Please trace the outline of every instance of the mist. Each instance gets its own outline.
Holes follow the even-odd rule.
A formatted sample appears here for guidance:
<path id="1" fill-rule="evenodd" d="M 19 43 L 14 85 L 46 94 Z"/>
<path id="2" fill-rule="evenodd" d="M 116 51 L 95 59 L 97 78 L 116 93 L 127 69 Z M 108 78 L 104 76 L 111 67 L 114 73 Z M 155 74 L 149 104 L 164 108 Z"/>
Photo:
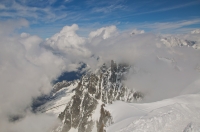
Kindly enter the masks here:
<path id="1" fill-rule="evenodd" d="M 134 29 L 135 33 L 131 32 L 125 32 L 116 34 L 105 40 L 102 36 L 106 34 L 102 34 L 92 39 L 91 43 L 88 47 L 95 53 L 101 56 L 103 62 L 109 61 L 113 59 L 118 63 L 124 62 L 131 65 L 131 69 L 126 81 L 125 80 L 125 85 L 134 90 L 142 92 L 144 94 L 144 98 L 142 102 L 148 102 L 157 101 L 181 95 L 186 94 L 194 94 L 200 92 L 199 86 L 200 78 L 200 74 L 198 69 L 197 71 L 197 67 L 199 67 L 200 61 L 200 54 L 199 50 L 194 48 L 196 46 L 182 46 L 176 45 L 176 41 L 171 43 L 175 45 L 168 45 L 161 40 L 168 37 L 170 37 L 176 40 L 178 37 L 178 41 L 191 40 L 195 41 L 196 45 L 199 45 L 199 34 L 190 34 L 190 33 L 183 35 L 165 35 L 149 33 L 144 33 L 144 31 L 139 31 L 135 30 Z M 97 40 L 99 44 L 92 45 L 93 42 L 97 44 Z"/>

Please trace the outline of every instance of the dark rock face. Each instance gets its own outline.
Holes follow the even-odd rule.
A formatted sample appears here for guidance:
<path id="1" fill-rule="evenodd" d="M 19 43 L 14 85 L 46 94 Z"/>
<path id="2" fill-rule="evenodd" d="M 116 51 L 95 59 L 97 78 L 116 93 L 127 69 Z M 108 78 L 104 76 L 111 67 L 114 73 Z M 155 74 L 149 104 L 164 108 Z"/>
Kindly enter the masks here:
<path id="1" fill-rule="evenodd" d="M 63 81 L 61 82 L 59 82 L 54 85 L 53 92 L 55 93 L 64 87 L 68 87 L 70 84 L 71 86 L 71 82 Z"/>
<path id="2" fill-rule="evenodd" d="M 117 79 L 117 72 L 118 70 L 117 65 L 118 64 L 114 63 L 113 59 L 111 62 L 111 74 L 110 81 L 111 83 L 115 83 Z"/>
<path id="3" fill-rule="evenodd" d="M 64 126 L 62 130 L 62 132 L 66 132 L 70 130 L 72 127 L 78 129 L 79 132 L 90 132 L 94 126 L 94 121 L 90 119 L 93 111 L 95 110 L 98 103 L 94 96 L 94 94 L 96 90 L 94 85 L 95 83 L 93 84 L 97 78 L 93 78 L 96 77 L 91 75 L 89 78 L 83 78 L 76 89 L 75 90 L 75 94 L 72 98 L 65 109 L 59 116 L 60 119 L 64 121 Z M 86 84 L 87 82 L 87 86 Z M 85 88 L 86 87 L 88 88 Z"/>
<path id="4" fill-rule="evenodd" d="M 113 101 L 118 100 L 129 102 L 142 98 L 142 94 L 129 89 L 125 85 L 124 87 L 123 81 L 130 68 L 130 66 L 126 64 L 121 64 L 117 65 L 114 61 L 111 61 L 111 67 L 107 67 L 105 64 L 99 69 L 98 73 L 94 74 L 89 74 L 82 77 L 78 85 L 75 89 L 75 95 L 71 99 L 71 100 L 67 105 L 65 109 L 59 116 L 59 117 L 63 123 L 62 130 L 58 132 L 68 132 L 71 128 L 76 129 L 80 132 L 90 132 L 95 129 L 97 132 L 105 132 L 104 128 L 112 123 L 112 118 L 111 113 L 104 108 L 105 104 L 111 104 Z M 98 119 L 94 119 L 94 113 L 97 113 Z"/>
<path id="5" fill-rule="evenodd" d="M 185 40 L 187 44 L 187 45 L 192 46 L 196 44 L 196 42 L 195 41 Z"/>
<path id="6" fill-rule="evenodd" d="M 109 111 L 108 111 L 104 109 L 105 104 L 102 104 L 101 107 L 100 114 L 100 118 L 98 122 L 97 120 L 97 132 L 107 132 L 104 130 L 105 124 L 112 124 L 112 117 Z"/>

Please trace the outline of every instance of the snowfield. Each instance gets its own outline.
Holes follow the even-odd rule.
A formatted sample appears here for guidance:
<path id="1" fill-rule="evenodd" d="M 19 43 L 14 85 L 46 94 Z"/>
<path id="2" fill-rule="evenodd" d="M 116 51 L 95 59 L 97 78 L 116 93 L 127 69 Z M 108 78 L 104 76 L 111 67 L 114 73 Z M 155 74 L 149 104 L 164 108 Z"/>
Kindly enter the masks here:
<path id="1" fill-rule="evenodd" d="M 108 110 L 112 113 L 114 122 L 114 124 L 113 124 L 107 128 L 107 132 L 200 132 L 200 106 L 199 102 L 200 98 L 200 95 L 184 95 L 182 96 L 181 96 L 156 102 L 139 104 L 133 103 L 127 103 L 119 101 L 116 102 L 111 105 L 107 105 L 106 108 Z"/>
<path id="2" fill-rule="evenodd" d="M 74 94 L 73 89 L 77 87 L 78 83 L 79 82 L 74 82 L 76 83 L 72 83 L 70 86 L 62 88 L 62 89 L 58 91 L 54 94 L 53 95 L 53 99 L 49 101 L 43 105 L 38 108 L 37 110 L 41 112 L 46 112 L 44 113 L 52 114 L 58 117 L 59 114 L 63 111 L 64 111 L 65 108 L 67 103 L 69 102 L 71 98 Z"/>

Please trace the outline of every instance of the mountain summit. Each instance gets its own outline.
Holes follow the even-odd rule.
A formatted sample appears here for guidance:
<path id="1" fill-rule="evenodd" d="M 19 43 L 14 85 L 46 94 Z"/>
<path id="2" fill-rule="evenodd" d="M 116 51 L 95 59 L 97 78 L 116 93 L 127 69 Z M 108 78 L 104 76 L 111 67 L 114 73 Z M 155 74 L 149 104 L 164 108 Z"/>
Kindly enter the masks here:
<path id="1" fill-rule="evenodd" d="M 52 111 L 54 114 L 54 109 L 59 109 L 56 113 L 62 122 L 59 127 L 57 127 L 53 132 L 66 132 L 76 130 L 79 132 L 93 132 L 91 131 L 104 132 L 106 127 L 113 123 L 112 119 L 112 115 L 109 111 L 104 108 L 106 104 L 111 104 L 115 101 L 118 100 L 126 102 L 133 102 L 138 100 L 142 98 L 143 94 L 139 92 L 133 90 L 124 85 L 124 81 L 131 67 L 130 65 L 123 63 L 118 64 L 113 61 L 111 61 L 110 67 L 104 64 L 98 69 L 96 73 L 88 73 L 81 78 L 81 79 L 74 82 L 67 82 L 65 81 L 55 84 L 54 89 L 55 93 L 51 96 L 57 96 L 57 101 L 55 98 L 48 103 L 40 107 L 40 110 L 51 113 Z M 62 101 L 64 94 L 60 94 L 68 91 L 66 96 L 70 96 L 72 98 L 65 100 L 66 102 Z M 62 106 L 62 109 L 58 108 Z M 65 106 L 64 111 L 63 106 Z M 65 104 L 61 104 L 61 102 Z"/>

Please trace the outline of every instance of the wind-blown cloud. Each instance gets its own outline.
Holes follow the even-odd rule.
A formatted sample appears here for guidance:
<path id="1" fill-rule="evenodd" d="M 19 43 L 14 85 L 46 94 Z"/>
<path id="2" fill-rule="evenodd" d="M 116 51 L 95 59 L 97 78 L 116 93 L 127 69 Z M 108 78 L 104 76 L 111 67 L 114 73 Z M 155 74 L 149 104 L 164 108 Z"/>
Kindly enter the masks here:
<path id="1" fill-rule="evenodd" d="M 161 12 L 172 10 L 179 9 L 180 8 L 187 7 L 192 5 L 199 4 L 200 2 L 200 1 L 196 0 L 198 1 L 194 1 L 186 3 L 181 4 L 174 6 L 167 7 L 155 10 L 143 12 L 133 14 L 133 16 L 136 15 L 148 14 L 152 13 Z"/>
<path id="2" fill-rule="evenodd" d="M 151 28 L 158 31 L 167 30 L 173 29 L 177 29 L 182 27 L 191 25 L 200 23 L 200 19 L 196 19 L 192 20 L 187 21 L 189 20 L 187 20 L 175 22 L 168 22 L 158 23 L 143 25 L 144 28 Z"/>
<path id="3" fill-rule="evenodd" d="M 117 30 L 116 26 L 110 26 L 108 27 L 104 27 L 99 29 L 95 31 L 90 32 L 89 37 L 90 38 L 92 39 L 93 38 L 97 37 L 102 36 L 103 39 L 106 39 L 116 34 L 117 34 Z"/>
<path id="4" fill-rule="evenodd" d="M 171 22 L 161 22 L 145 23 L 141 23 L 127 24 L 127 27 L 137 28 L 156 33 L 187 33 L 195 29 L 196 28 L 191 28 L 190 26 L 194 25 L 198 25 L 200 23 L 200 19 L 192 19 L 190 20 L 183 20 Z"/>
<path id="5" fill-rule="evenodd" d="M 118 10 L 125 10 L 125 6 L 121 5 L 110 5 L 106 7 L 99 7 L 93 8 L 93 12 L 99 12 L 104 13 L 108 13 Z"/>
<path id="6" fill-rule="evenodd" d="M 32 2 L 28 1 L 21 1 L 9 0 L 5 2 L 2 2 L 0 5 L 0 10 L 1 12 L 0 17 L 3 18 L 9 18 L 13 19 L 20 18 L 25 18 L 32 21 L 36 23 L 39 21 L 39 22 L 43 22 L 47 23 L 48 22 L 52 22 L 65 18 L 67 15 L 67 13 L 62 11 L 63 8 L 62 7 L 56 8 L 57 9 L 51 7 L 51 3 L 52 4 L 56 1 L 45 1 L 47 2 L 36 1 Z M 59 15 L 58 17 L 56 14 L 57 12 Z M 39 3 L 41 4 L 38 4 Z"/>

